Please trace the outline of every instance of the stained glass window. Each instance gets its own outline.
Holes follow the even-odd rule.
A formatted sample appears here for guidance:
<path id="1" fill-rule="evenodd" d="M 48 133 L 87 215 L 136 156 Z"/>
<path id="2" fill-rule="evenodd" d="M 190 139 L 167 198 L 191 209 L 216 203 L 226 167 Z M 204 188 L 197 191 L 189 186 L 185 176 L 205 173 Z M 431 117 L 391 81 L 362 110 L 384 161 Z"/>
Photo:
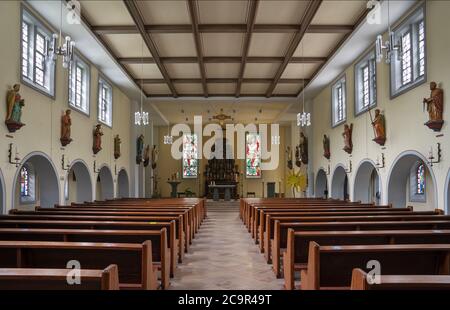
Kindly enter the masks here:
<path id="1" fill-rule="evenodd" d="M 246 134 L 246 176 L 250 178 L 261 178 L 261 147 L 260 138 L 259 134 L 251 133 Z"/>
<path id="2" fill-rule="evenodd" d="M 425 184 L 426 186 L 425 179 L 425 168 L 423 163 L 417 166 L 416 173 L 416 194 L 421 195 L 425 194 Z"/>
<path id="3" fill-rule="evenodd" d="M 198 174 L 198 140 L 196 134 L 185 134 L 183 137 L 183 178 L 197 178 Z"/>
<path id="4" fill-rule="evenodd" d="M 24 167 L 21 168 L 20 173 L 20 193 L 21 197 L 29 197 L 30 195 L 30 177 L 29 173 L 28 168 L 24 166 Z"/>

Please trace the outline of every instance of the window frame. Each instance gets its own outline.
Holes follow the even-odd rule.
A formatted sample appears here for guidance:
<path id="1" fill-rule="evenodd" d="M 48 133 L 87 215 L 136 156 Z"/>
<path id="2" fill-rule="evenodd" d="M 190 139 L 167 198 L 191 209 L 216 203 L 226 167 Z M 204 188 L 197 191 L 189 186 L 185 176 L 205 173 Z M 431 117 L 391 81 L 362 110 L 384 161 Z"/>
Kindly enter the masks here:
<path id="1" fill-rule="evenodd" d="M 402 69 L 401 71 L 402 61 L 397 60 L 397 51 L 394 55 L 389 68 L 390 80 L 390 99 L 392 100 L 401 95 L 427 82 L 427 76 L 428 64 L 427 60 L 428 56 L 427 49 L 427 28 L 426 7 L 426 3 L 422 2 L 417 6 L 404 18 L 400 22 L 393 30 L 396 42 L 401 42 L 402 34 L 409 31 L 411 32 L 411 67 L 412 81 L 402 86 Z M 422 20 L 424 24 L 424 74 L 420 76 L 420 65 L 419 54 L 420 50 L 419 43 L 419 24 Z"/>
<path id="2" fill-rule="evenodd" d="M 377 105 L 378 93 L 377 95 L 378 89 L 377 85 L 378 79 L 378 74 L 375 51 L 375 47 L 371 47 L 368 51 L 364 53 L 362 57 L 361 56 L 359 60 L 354 66 L 354 86 L 355 95 L 354 106 L 354 113 L 355 117 L 356 117 L 365 113 L 370 109 L 374 109 Z M 365 108 L 361 102 L 361 100 L 364 100 L 360 93 L 362 92 L 361 86 L 363 82 L 360 78 L 364 76 L 361 71 L 364 67 L 368 67 L 369 71 L 369 105 Z M 371 73 L 371 59 L 373 62 L 373 70 Z M 373 83 L 373 77 L 375 77 L 375 83 Z"/>
<path id="3" fill-rule="evenodd" d="M 334 128 L 339 126 L 340 125 L 345 123 L 347 119 L 347 81 L 346 74 L 342 74 L 340 77 L 335 80 L 331 87 L 331 127 Z M 335 92 L 339 85 L 343 85 L 344 86 L 340 89 L 342 89 L 344 93 L 342 99 L 343 97 L 343 117 L 341 120 L 337 121 L 335 120 L 336 110 L 336 103 L 335 105 L 336 96 Z"/>
<path id="4" fill-rule="evenodd" d="M 27 164 L 23 164 L 19 171 L 19 201 L 21 205 L 35 204 L 37 202 L 36 191 L 36 178 L 34 169 L 31 165 Z M 22 191 L 21 187 L 22 181 L 22 171 L 24 168 L 27 172 L 28 176 L 28 181 L 29 195 L 27 196 L 22 196 Z"/>
<path id="5" fill-rule="evenodd" d="M 85 81 L 85 100 L 86 110 L 81 109 L 74 105 L 71 101 L 71 87 L 72 77 L 73 71 L 72 73 L 73 68 L 71 67 L 68 71 L 68 97 L 67 99 L 69 108 L 82 114 L 89 117 L 91 110 L 91 67 L 89 62 L 85 60 L 85 59 L 77 50 L 74 54 L 74 58 L 71 66 L 76 67 L 79 62 L 84 67 L 86 80 Z M 76 75 L 76 71 L 74 74 Z"/>
<path id="6" fill-rule="evenodd" d="M 20 13 L 20 50 L 19 54 L 20 60 L 20 80 L 22 84 L 54 100 L 56 97 L 56 63 L 54 62 L 46 63 L 46 70 L 48 73 L 48 80 L 49 89 L 41 86 L 35 82 L 35 56 L 36 52 L 35 47 L 35 40 L 38 29 L 40 34 L 44 34 L 50 40 L 55 32 L 53 28 L 47 25 L 44 19 L 35 13 L 24 4 L 22 2 Z M 29 74 L 28 76 L 23 76 L 23 67 L 24 63 L 23 58 L 23 24 L 28 23 L 28 65 L 27 70 Z M 29 78 L 31 71 L 32 79 Z M 30 64 L 30 59 L 32 60 Z"/>
<path id="7" fill-rule="evenodd" d="M 113 84 L 101 74 L 99 74 L 97 86 L 97 120 L 102 124 L 110 128 L 114 127 L 113 126 Z M 110 124 L 100 119 L 100 99 L 101 85 L 106 85 L 110 90 L 110 110 L 111 108 L 110 117 Z"/>
<path id="8" fill-rule="evenodd" d="M 184 135 L 183 133 L 182 154 L 181 163 L 182 167 L 181 176 L 182 179 L 195 179 L 199 178 L 200 174 L 200 163 L 199 156 L 198 151 L 199 153 L 198 144 L 199 140 L 198 139 L 198 135 L 195 133 L 185 133 Z M 189 136 L 195 137 L 197 150 L 197 157 L 195 160 L 196 164 L 196 168 L 197 172 L 195 176 L 194 175 L 190 176 L 185 176 L 184 173 L 184 159 L 185 161 L 184 154 L 184 142 L 185 136 Z"/>

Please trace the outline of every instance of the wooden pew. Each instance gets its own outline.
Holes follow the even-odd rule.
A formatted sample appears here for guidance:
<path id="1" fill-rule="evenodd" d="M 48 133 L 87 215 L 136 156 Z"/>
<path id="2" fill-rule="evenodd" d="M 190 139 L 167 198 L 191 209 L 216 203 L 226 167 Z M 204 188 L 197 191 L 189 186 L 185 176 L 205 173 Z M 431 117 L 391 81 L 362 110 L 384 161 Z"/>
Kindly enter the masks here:
<path id="1" fill-rule="evenodd" d="M 110 265 L 102 270 L 94 270 L 80 269 L 80 283 L 71 285 L 67 283 L 67 276 L 70 269 L 50 269 L 28 268 L 0 268 L 0 290 L 119 290 L 119 278 L 117 265 Z"/>
<path id="2" fill-rule="evenodd" d="M 418 220 L 433 219 L 437 220 L 436 216 L 441 216 L 437 213 L 432 211 L 416 212 L 410 211 L 412 212 L 378 213 L 367 212 L 354 214 L 335 212 L 331 214 L 317 213 L 312 213 L 308 214 L 304 213 L 291 215 L 286 213 L 282 214 L 277 214 L 273 213 L 265 216 L 266 223 L 260 230 L 260 240 L 264 241 L 260 243 L 260 249 L 265 255 L 266 260 L 270 263 L 271 261 L 271 244 L 274 237 L 274 224 L 275 220 L 287 222 L 317 222 L 360 221 L 377 221 L 396 220 L 400 221 L 407 220 Z"/>
<path id="3" fill-rule="evenodd" d="M 450 230 L 450 220 L 444 221 L 397 221 L 349 222 L 322 222 L 300 223 L 284 223 L 277 220 L 275 223 L 275 229 L 274 238 L 272 242 L 272 261 L 275 274 L 278 278 L 281 277 L 281 257 L 287 246 L 288 229 L 292 229 L 296 232 L 305 231 L 324 231 L 328 232 L 347 231 L 386 230 L 434 230 L 438 229 L 443 230 Z"/>
<path id="4" fill-rule="evenodd" d="M 309 248 L 309 253 L 307 269 L 301 271 L 301 289 L 315 290 L 322 289 L 350 289 L 352 273 L 353 268 L 365 268 L 367 263 L 372 260 L 380 262 L 382 274 L 412 275 L 449 275 L 450 249 L 450 244 L 429 244 L 361 245 L 333 246 L 321 246 L 315 242 L 311 242 Z M 286 256 L 288 263 L 291 257 Z"/>
<path id="5" fill-rule="evenodd" d="M 0 220 L 0 228 L 33 228 L 66 229 L 80 229 L 103 230 L 120 230 L 124 231 L 135 230 L 158 230 L 165 228 L 168 234 L 167 237 L 169 241 L 170 257 L 170 268 L 171 274 L 174 274 L 176 266 L 177 248 L 174 237 L 175 227 L 174 222 L 167 223 L 157 222 L 152 223 L 148 222 L 119 222 L 97 221 L 52 221 L 39 219 L 29 220 L 9 219 L 11 220 Z"/>
<path id="6" fill-rule="evenodd" d="M 81 265 L 81 269 L 102 269 L 111 264 L 115 264 L 118 266 L 119 278 L 119 288 L 124 289 L 157 289 L 156 271 L 153 266 L 152 259 L 151 241 L 147 241 L 142 244 L 114 243 L 61 242 L 25 241 L 0 241 L 0 268 L 66 268 L 67 263 L 72 260 L 77 260 Z"/>
<path id="7" fill-rule="evenodd" d="M 26 241 L 50 241 L 73 242 L 119 243 L 132 243 L 141 244 L 148 240 L 152 243 L 152 262 L 161 272 L 161 288 L 168 289 L 170 282 L 170 276 L 173 276 L 173 272 L 171 272 L 170 257 L 170 253 L 167 242 L 167 231 L 165 227 L 159 230 L 131 230 L 127 231 L 119 230 L 92 230 L 70 229 L 46 229 L 0 228 L 0 240 L 5 241 L 11 241 L 15 240 Z"/>
<path id="8" fill-rule="evenodd" d="M 379 282 L 377 283 L 368 283 L 367 278 L 367 274 L 359 268 L 355 268 L 352 272 L 351 290 L 450 290 L 450 276 L 442 275 L 380 275 Z"/>

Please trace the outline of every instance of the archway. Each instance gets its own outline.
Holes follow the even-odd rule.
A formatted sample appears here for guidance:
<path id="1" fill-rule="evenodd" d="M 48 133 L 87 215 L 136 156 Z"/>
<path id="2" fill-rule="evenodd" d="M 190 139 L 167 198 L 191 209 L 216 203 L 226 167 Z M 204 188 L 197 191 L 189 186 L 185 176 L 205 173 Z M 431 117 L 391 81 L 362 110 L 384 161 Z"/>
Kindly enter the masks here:
<path id="1" fill-rule="evenodd" d="M 332 179 L 331 188 L 331 197 L 334 199 L 342 199 L 340 200 L 348 199 L 348 180 L 347 175 L 343 166 L 340 165 L 335 168 Z"/>
<path id="2" fill-rule="evenodd" d="M 354 186 L 353 201 L 360 201 L 363 203 L 374 203 L 379 206 L 381 196 L 380 187 L 380 178 L 374 164 L 370 160 L 366 160 L 361 162 L 357 170 L 354 182 Z"/>
<path id="3" fill-rule="evenodd" d="M 118 188 L 117 187 L 118 198 L 124 198 L 129 197 L 129 182 L 128 175 L 125 169 L 121 169 L 118 174 L 117 184 Z"/>
<path id="4" fill-rule="evenodd" d="M 445 190 L 444 203 L 445 212 L 448 216 L 450 213 L 450 170 L 449 168 L 446 179 L 445 187 L 444 192 Z"/>
<path id="5" fill-rule="evenodd" d="M 328 198 L 329 195 L 328 190 L 328 185 L 327 176 L 324 170 L 323 169 L 319 169 L 318 173 L 317 173 L 315 189 L 315 197 L 318 198 Z"/>
<path id="6" fill-rule="evenodd" d="M 430 168 L 428 167 L 426 159 L 419 153 L 414 151 L 408 151 L 399 155 L 394 162 L 388 176 L 388 184 L 387 199 L 388 203 L 392 203 L 394 207 L 403 207 L 408 206 L 436 208 L 437 200 L 437 193 L 435 176 Z M 422 171 L 423 179 L 423 188 L 419 187 L 421 177 L 417 177 L 417 171 Z"/>
<path id="7" fill-rule="evenodd" d="M 92 182 L 90 173 L 88 168 L 85 162 L 81 160 L 75 160 L 72 164 L 68 172 L 66 181 L 65 186 L 65 200 L 66 204 L 75 203 L 80 203 L 88 201 L 92 201 L 93 197 Z"/>
<path id="8" fill-rule="evenodd" d="M 97 177 L 96 188 L 96 200 L 100 200 L 113 199 L 114 197 L 114 184 L 113 177 L 111 171 L 108 166 L 104 165 L 100 170 Z"/>
<path id="9" fill-rule="evenodd" d="M 0 172 L 0 215 L 5 213 L 6 209 L 6 194 L 4 178 L 1 169 Z"/>
<path id="10" fill-rule="evenodd" d="M 24 158 L 22 164 L 17 171 L 14 179 L 13 188 L 13 193 L 12 206 L 15 208 L 38 205 L 42 207 L 54 207 L 55 204 L 59 204 L 59 180 L 57 171 L 51 159 L 45 153 L 36 152 L 28 155 Z"/>

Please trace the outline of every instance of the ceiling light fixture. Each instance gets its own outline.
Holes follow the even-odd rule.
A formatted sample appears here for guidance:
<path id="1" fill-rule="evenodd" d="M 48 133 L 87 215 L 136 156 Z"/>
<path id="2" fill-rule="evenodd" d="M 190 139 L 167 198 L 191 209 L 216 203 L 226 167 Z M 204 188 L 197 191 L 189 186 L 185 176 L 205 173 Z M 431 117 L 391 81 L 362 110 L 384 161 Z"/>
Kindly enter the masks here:
<path id="1" fill-rule="evenodd" d="M 167 145 L 169 145 L 173 144 L 173 136 L 171 136 L 170 131 L 170 122 L 168 125 L 168 130 L 167 135 L 164 136 L 163 143 Z"/>
<path id="2" fill-rule="evenodd" d="M 397 52 L 397 58 L 400 62 L 402 59 L 402 49 L 401 40 L 395 42 L 395 33 L 391 31 L 390 14 L 390 0 L 387 0 L 387 8 L 388 28 L 388 32 L 389 40 L 383 43 L 383 38 L 382 34 L 378 34 L 376 41 L 376 59 L 377 63 L 381 62 L 384 57 L 385 59 L 385 63 L 390 64 L 392 60 L 393 55 Z M 384 50 L 384 55 L 382 54 Z"/>
<path id="3" fill-rule="evenodd" d="M 142 125 L 145 126 L 149 124 L 149 113 L 144 111 L 143 110 L 143 91 L 144 93 L 143 86 L 143 79 L 144 63 L 143 56 L 144 58 L 143 45 L 143 41 L 141 41 L 141 73 L 140 94 L 140 111 L 135 112 L 135 125 L 140 126 Z"/>
<path id="4" fill-rule="evenodd" d="M 60 24 L 59 35 L 55 33 L 53 35 L 50 42 L 47 40 L 45 41 L 46 59 L 48 61 L 56 62 L 58 56 L 62 56 L 63 60 L 62 64 L 64 68 L 69 68 L 73 60 L 75 42 L 71 38 L 70 36 L 66 36 L 63 44 L 62 39 L 62 24 L 63 6 L 61 0 L 60 5 Z"/>
<path id="5" fill-rule="evenodd" d="M 305 112 L 305 91 L 306 93 L 305 84 L 305 64 L 302 64 L 302 72 L 303 70 L 302 79 L 302 112 L 297 114 L 297 126 L 300 127 L 307 127 L 311 125 L 311 115 L 309 112 Z M 304 42 L 302 42 L 301 51 L 302 57 L 304 57 Z"/>

